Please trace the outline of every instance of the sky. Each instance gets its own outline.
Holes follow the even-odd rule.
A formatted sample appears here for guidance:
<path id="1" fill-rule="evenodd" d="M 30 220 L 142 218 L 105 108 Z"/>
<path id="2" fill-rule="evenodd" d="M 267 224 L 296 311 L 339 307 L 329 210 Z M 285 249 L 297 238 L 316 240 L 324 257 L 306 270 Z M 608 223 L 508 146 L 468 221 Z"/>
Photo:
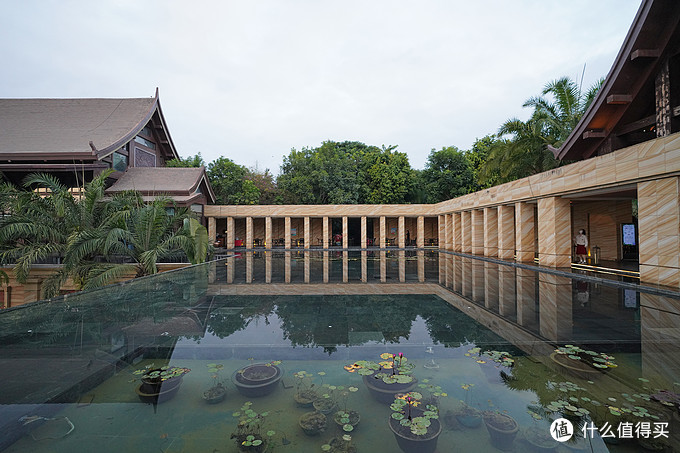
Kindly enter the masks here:
<path id="1" fill-rule="evenodd" d="M 376 146 L 398 145 L 397 150 L 408 154 L 412 168 L 424 169 L 430 150 L 450 146 L 468 150 L 477 138 L 496 133 L 503 121 L 515 117 L 526 120 L 532 111 L 521 106 L 530 97 L 539 95 L 547 82 L 565 76 L 582 81 L 584 89 L 608 73 L 640 5 L 640 0 L 346 0 L 342 1 L 308 0 L 177 1 L 173 0 L 0 0 L 0 98 L 121 98 L 152 97 L 158 86 L 162 109 L 177 151 L 183 158 L 200 152 L 206 163 L 223 156 L 245 166 L 278 174 L 284 157 L 293 149 L 314 148 L 326 140 L 357 141 Z"/>

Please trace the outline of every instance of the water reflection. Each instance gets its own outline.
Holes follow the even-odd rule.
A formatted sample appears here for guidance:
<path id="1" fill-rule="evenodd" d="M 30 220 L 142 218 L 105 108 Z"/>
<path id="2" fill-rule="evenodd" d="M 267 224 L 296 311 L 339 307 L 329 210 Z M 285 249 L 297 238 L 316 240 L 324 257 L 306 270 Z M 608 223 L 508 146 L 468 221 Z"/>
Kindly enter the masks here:
<path id="1" fill-rule="evenodd" d="M 101 436 L 110 436 L 113 450 L 153 451 L 170 425 L 178 432 L 166 434 L 186 451 L 236 450 L 224 437 L 225 416 L 244 403 L 236 397 L 214 411 L 190 394 L 193 387 L 200 388 L 209 377 L 204 364 L 220 360 L 232 372 L 250 359 L 266 361 L 276 359 L 291 367 L 273 404 L 283 415 L 295 410 L 284 397 L 286 382 L 297 368 L 326 373 L 333 385 L 359 385 L 343 372 L 341 363 L 369 359 L 395 347 L 413 359 L 421 379 L 431 379 L 453 396 L 441 405 L 443 416 L 460 410 L 460 399 L 477 409 L 507 409 L 523 428 L 514 450 L 533 448 L 528 428 L 546 429 L 545 420 L 559 413 L 582 425 L 587 422 L 618 421 L 617 417 L 635 417 L 624 408 L 635 405 L 659 412 L 663 409 L 649 397 L 662 389 L 677 393 L 679 363 L 678 298 L 660 296 L 594 279 L 579 279 L 457 255 L 423 251 L 244 253 L 221 261 L 5 312 L 0 315 L 0 377 L 5 385 L 1 394 L 4 437 L 0 438 L 0 450 L 25 451 L 30 443 L 17 440 L 31 428 L 17 421 L 24 415 L 50 416 L 63 412 L 77 422 L 79 436 L 42 447 L 30 444 L 35 451 L 84 451 L 79 442 L 101 442 Z M 130 364 L 141 359 L 192 365 L 193 371 L 185 379 L 178 406 L 170 402 L 158 406 L 158 419 L 150 419 L 128 385 Z M 615 356 L 618 367 L 605 372 L 570 369 L 554 357 L 555 347 L 572 343 Z M 457 426 L 449 415 L 440 442 L 439 451 L 494 451 L 485 432 Z M 381 421 L 357 432 L 355 438 L 362 451 L 396 451 L 396 442 L 385 438 L 384 408 L 366 405 L 362 419 Z M 100 424 L 87 430 L 88 420 L 142 420 L 147 432 L 126 424 L 127 444 Z M 318 451 L 320 446 L 292 433 L 297 429 L 282 417 L 278 422 L 298 449 L 280 451 Z M 94 405 L 80 404 L 88 393 L 109 404 Z M 606 447 L 612 451 L 639 451 L 636 444 Z M 502 352 L 514 357 L 512 366 L 495 361 Z M 205 423 L 214 424 L 221 434 L 205 435 Z M 106 413 L 120 406 L 124 412 Z M 596 447 L 606 451 L 601 438 Z M 184 423 L 172 425 L 177 416 Z M 676 423 L 671 432 L 680 432 Z"/>

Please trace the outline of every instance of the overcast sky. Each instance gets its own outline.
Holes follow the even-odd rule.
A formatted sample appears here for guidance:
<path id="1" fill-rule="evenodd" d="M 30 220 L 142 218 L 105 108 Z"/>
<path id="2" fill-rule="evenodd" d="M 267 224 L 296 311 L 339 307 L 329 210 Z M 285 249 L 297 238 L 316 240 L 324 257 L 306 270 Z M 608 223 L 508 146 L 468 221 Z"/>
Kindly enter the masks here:
<path id="1" fill-rule="evenodd" d="M 452 145 L 468 150 L 475 139 L 496 132 L 501 123 L 511 117 L 527 118 L 531 110 L 521 108 L 524 100 L 539 93 L 547 82 L 565 75 L 580 80 L 585 64 L 584 87 L 607 74 L 640 5 L 640 0 L 383 0 L 339 1 L 309 0 L 178 1 L 124 0 L 118 1 L 0 0 L 0 98 L 152 97 L 158 86 L 163 111 L 178 152 L 184 157 L 200 152 L 207 163 L 222 155 L 249 167 L 270 168 L 275 174 L 291 148 L 316 147 L 326 140 L 351 140 L 379 146 L 399 145 L 397 149 L 408 154 L 412 167 L 423 168 L 430 150 Z"/>

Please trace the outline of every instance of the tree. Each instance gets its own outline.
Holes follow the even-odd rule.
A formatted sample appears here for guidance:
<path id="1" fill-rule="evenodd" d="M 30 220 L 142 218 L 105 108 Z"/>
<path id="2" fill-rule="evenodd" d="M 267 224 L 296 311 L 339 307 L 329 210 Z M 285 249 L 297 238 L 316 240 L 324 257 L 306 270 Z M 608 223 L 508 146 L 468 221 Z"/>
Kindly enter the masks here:
<path id="1" fill-rule="evenodd" d="M 602 78 L 583 94 L 576 82 L 566 76 L 548 83 L 544 88 L 541 96 L 533 97 L 524 102 L 524 107 L 534 107 L 532 115 L 526 122 L 515 118 L 509 119 L 500 127 L 497 135 L 499 139 L 492 148 L 485 166 L 482 171 L 483 178 L 491 178 L 495 174 L 499 175 L 498 182 L 506 182 L 549 170 L 563 164 L 555 159 L 548 146 L 559 147 L 570 134 L 594 98 L 602 83 Z M 506 135 L 512 137 L 503 139 Z"/>
<path id="2" fill-rule="evenodd" d="M 488 135 L 480 139 L 476 139 L 470 150 L 465 153 L 471 164 L 474 173 L 475 181 L 475 186 L 473 191 L 478 191 L 498 184 L 500 176 L 497 170 L 492 171 L 488 176 L 483 170 L 486 165 L 492 150 L 496 144 L 497 140 L 494 135 Z"/>
<path id="3" fill-rule="evenodd" d="M 207 173 L 214 192 L 216 197 L 216 203 L 221 204 L 233 205 L 240 204 L 256 204 L 260 196 L 259 191 L 252 182 L 244 183 L 246 175 L 247 169 L 243 166 L 236 164 L 229 158 L 221 157 L 208 164 Z"/>
<path id="4" fill-rule="evenodd" d="M 185 159 L 179 158 L 181 159 L 173 159 L 166 162 L 166 167 L 193 167 L 197 168 L 205 165 L 205 163 L 200 152 L 194 156 L 190 156 Z"/>
<path id="5" fill-rule="evenodd" d="M 263 172 L 256 169 L 247 169 L 246 172 L 245 178 L 253 183 L 259 192 L 259 197 L 258 204 L 266 205 L 277 204 L 281 204 L 282 202 L 281 196 L 275 180 L 272 174 L 266 168 Z"/>
<path id="6" fill-rule="evenodd" d="M 464 153 L 454 146 L 444 147 L 438 151 L 433 148 L 427 160 L 426 167 L 422 173 L 425 186 L 426 200 L 429 203 L 435 203 L 447 200 L 470 193 L 473 189 L 475 185 L 474 171 L 470 162 Z"/>
<path id="7" fill-rule="evenodd" d="M 359 180 L 362 196 L 359 202 L 369 204 L 406 203 L 415 183 L 415 174 L 408 160 L 408 156 L 404 153 L 394 151 L 397 146 L 386 147 L 381 148 L 367 147 L 363 150 L 359 164 Z"/>

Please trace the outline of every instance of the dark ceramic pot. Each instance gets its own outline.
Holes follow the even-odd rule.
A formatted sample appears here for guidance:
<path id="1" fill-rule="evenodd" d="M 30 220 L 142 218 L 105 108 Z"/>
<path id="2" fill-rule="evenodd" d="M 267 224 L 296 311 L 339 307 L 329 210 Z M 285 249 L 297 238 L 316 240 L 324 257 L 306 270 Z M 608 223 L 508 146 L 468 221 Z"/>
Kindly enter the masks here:
<path id="1" fill-rule="evenodd" d="M 485 414 L 483 418 L 493 446 L 501 450 L 507 451 L 513 449 L 513 443 L 519 429 L 518 423 L 509 415 L 501 413 L 493 413 L 489 414 Z"/>
<path id="2" fill-rule="evenodd" d="M 401 384 L 402 383 L 387 384 L 381 379 L 374 378 L 374 375 L 363 376 L 363 380 L 373 398 L 378 401 L 385 404 L 390 404 L 394 402 L 395 394 L 403 393 L 407 393 L 416 388 L 418 380 L 414 378 L 412 382 Z"/>
<path id="3" fill-rule="evenodd" d="M 136 392 L 141 401 L 145 403 L 158 404 L 168 401 L 176 395 L 182 382 L 182 378 L 178 377 L 156 384 L 143 383 L 136 388 Z"/>
<path id="4" fill-rule="evenodd" d="M 402 426 L 399 421 L 390 417 L 389 422 L 390 428 L 394 434 L 395 438 L 400 449 L 405 453 L 434 453 L 437 448 L 438 438 L 442 431 L 441 422 L 437 419 L 430 419 L 431 423 L 426 434 L 421 436 L 411 433 L 410 428 Z M 414 416 L 421 415 L 414 412 Z"/>
<path id="5" fill-rule="evenodd" d="M 267 364 L 254 364 L 236 371 L 232 376 L 232 381 L 241 394 L 248 397 L 259 397 L 267 395 L 273 392 L 277 387 L 283 375 L 281 368 L 275 365 Z"/>

